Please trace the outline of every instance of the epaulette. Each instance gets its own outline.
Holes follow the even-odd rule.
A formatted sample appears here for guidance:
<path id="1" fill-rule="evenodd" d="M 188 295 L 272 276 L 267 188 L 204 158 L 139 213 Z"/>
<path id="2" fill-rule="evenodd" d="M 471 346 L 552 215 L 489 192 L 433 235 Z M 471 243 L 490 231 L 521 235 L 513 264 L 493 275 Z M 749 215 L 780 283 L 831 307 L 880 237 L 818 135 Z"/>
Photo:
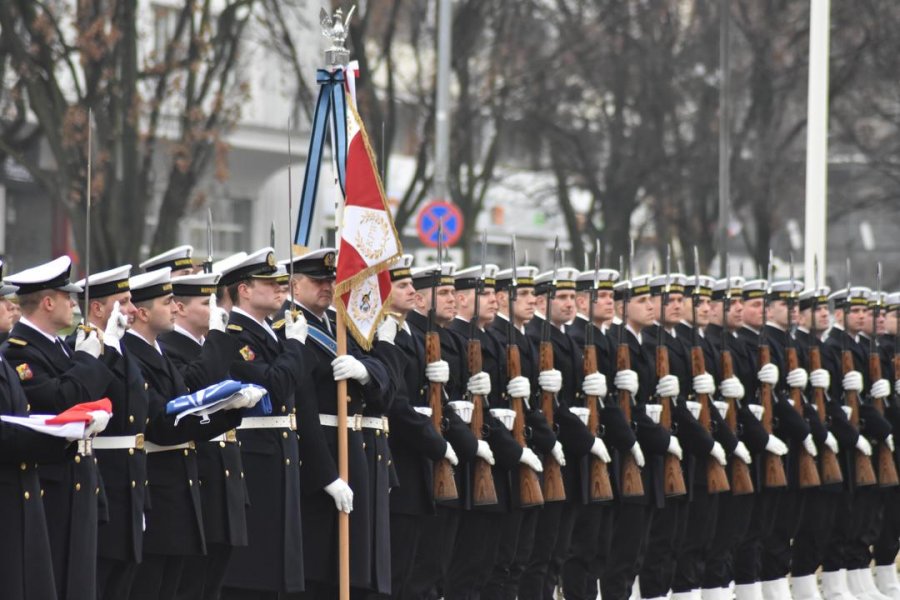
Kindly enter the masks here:
<path id="1" fill-rule="evenodd" d="M 233 331 L 239 332 L 243 330 L 243 327 L 239 325 L 235 324 L 228 324 L 226 328 L 227 329 Z"/>
<path id="2" fill-rule="evenodd" d="M 281 329 L 285 324 L 285 319 L 281 319 L 277 321 L 276 321 L 272 324 L 272 328 L 278 330 L 276 329 Z"/>
<path id="3" fill-rule="evenodd" d="M 27 346 L 28 342 L 19 338 L 8 338 L 7 341 L 12 344 L 20 346 Z"/>

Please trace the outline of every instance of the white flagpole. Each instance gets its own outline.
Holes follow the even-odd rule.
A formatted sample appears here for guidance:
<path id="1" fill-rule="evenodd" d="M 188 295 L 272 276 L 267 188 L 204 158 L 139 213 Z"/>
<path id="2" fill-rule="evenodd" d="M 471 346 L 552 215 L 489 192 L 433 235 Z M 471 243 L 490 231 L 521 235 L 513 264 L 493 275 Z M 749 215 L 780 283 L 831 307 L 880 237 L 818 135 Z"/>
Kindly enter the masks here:
<path id="1" fill-rule="evenodd" d="M 816 280 L 826 282 L 827 260 L 826 256 L 827 242 L 827 186 L 828 164 L 828 121 L 830 0 L 810 0 L 810 34 L 806 172 L 804 277 L 807 284 Z M 814 273 L 815 257 L 818 257 L 818 273 Z"/>

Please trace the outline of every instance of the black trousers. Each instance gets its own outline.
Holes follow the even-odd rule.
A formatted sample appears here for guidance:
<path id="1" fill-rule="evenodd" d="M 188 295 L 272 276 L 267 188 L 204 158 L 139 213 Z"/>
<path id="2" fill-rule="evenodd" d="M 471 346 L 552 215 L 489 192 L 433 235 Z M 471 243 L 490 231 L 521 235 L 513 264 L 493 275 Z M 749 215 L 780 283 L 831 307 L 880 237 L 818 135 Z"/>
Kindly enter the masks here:
<path id="1" fill-rule="evenodd" d="M 518 594 L 518 598 L 522 600 L 544 600 L 548 583 L 548 576 L 550 565 L 560 532 L 562 517 L 566 502 L 552 502 L 544 505 L 540 510 L 535 532 L 533 548 L 520 582 Z"/>
<path id="2" fill-rule="evenodd" d="M 791 574 L 796 577 L 812 575 L 822 565 L 831 536 L 835 526 L 835 518 L 841 497 L 841 492 L 814 489 L 806 492 L 805 509 L 792 546 L 791 567 Z"/>
<path id="3" fill-rule="evenodd" d="M 458 509 L 438 505 L 436 515 L 423 522 L 418 548 L 413 568 L 406 583 L 406 591 L 410 598 L 437 598 L 443 595 L 444 580 L 447 573 L 455 544 L 459 525 L 460 513 Z"/>
<path id="4" fill-rule="evenodd" d="M 656 511 L 650 505 L 619 502 L 614 507 L 614 521 L 610 554 L 607 565 L 601 577 L 601 595 L 604 600 L 626 600 L 630 597 L 632 585 L 639 570 L 641 550 L 645 544 Z"/>
<path id="5" fill-rule="evenodd" d="M 408 595 L 407 582 L 415 564 L 416 556 L 419 550 L 421 531 L 426 520 L 433 518 L 429 515 L 412 515 L 392 513 L 390 517 L 391 551 L 391 598 L 399 599 L 404 598 L 412 598 Z"/>
<path id="6" fill-rule="evenodd" d="M 135 600 L 174 600 L 176 596 L 183 571 L 186 556 L 173 556 L 150 554 L 145 553 L 142 562 L 139 566 L 131 590 L 130 599 Z"/>
<path id="7" fill-rule="evenodd" d="M 715 531 L 707 554 L 701 587 L 708 589 L 726 587 L 735 579 L 735 553 L 738 546 L 748 537 L 756 498 L 755 494 L 734 496 L 727 492 L 718 496 L 719 508 Z"/>
<path id="8" fill-rule="evenodd" d="M 775 489 L 764 489 L 757 492 L 751 516 L 750 526 L 746 535 L 736 548 L 734 554 L 734 580 L 736 584 L 750 584 L 761 580 L 762 543 L 772 532 L 783 490 Z"/>
<path id="9" fill-rule="evenodd" d="M 478 597 L 478 593 L 489 575 L 495 556 L 501 528 L 501 522 L 497 513 L 475 510 L 461 511 L 458 531 L 444 586 L 444 596 L 446 600 L 466 600 Z"/>
<path id="10" fill-rule="evenodd" d="M 572 533 L 570 550 L 562 571 L 563 592 L 566 600 L 594 600 L 597 596 L 599 579 L 605 567 L 610 548 L 613 530 L 614 505 L 610 503 L 596 503 L 577 507 Z"/>
<path id="11" fill-rule="evenodd" d="M 847 560 L 846 569 L 851 570 L 869 568 L 871 560 L 870 547 L 875 544 L 880 534 L 879 527 L 883 513 L 883 499 L 884 491 L 875 486 L 868 486 L 857 490 L 852 504 L 853 518 L 856 525 L 852 538 L 847 541 Z"/>
<path id="12" fill-rule="evenodd" d="M 873 548 L 873 557 L 877 566 L 893 565 L 900 550 L 900 492 L 897 488 L 882 492 L 883 516 L 879 535 Z"/>
<path id="13" fill-rule="evenodd" d="M 677 534 L 682 522 L 686 519 L 688 504 L 686 497 L 667 499 L 664 508 L 658 509 L 653 517 L 645 549 L 642 555 L 639 573 L 641 596 L 645 598 L 654 598 L 666 596 L 671 587 L 675 569 L 675 550 Z"/>
<path id="14" fill-rule="evenodd" d="M 702 588 L 707 558 L 714 539 L 716 529 L 720 494 L 709 494 L 706 487 L 694 488 L 694 493 L 686 508 L 686 516 L 680 521 L 675 543 L 675 569 L 671 586 L 673 592 L 684 592 Z"/>
<path id="15" fill-rule="evenodd" d="M 783 492 L 771 533 L 763 539 L 761 561 L 761 581 L 771 581 L 786 577 L 791 571 L 791 562 L 792 552 L 791 541 L 795 538 L 803 517 L 808 490 L 791 489 Z"/>
<path id="16" fill-rule="evenodd" d="M 98 557 L 97 562 L 98 571 L 97 576 L 98 599 L 103 600 L 119 600 L 123 598 L 128 598 L 138 567 L 138 563 L 129 561 L 121 561 Z"/>
<path id="17" fill-rule="evenodd" d="M 534 545 L 535 530 L 541 510 L 537 507 L 528 509 L 513 509 L 509 512 L 498 516 L 500 527 L 499 539 L 491 573 L 481 591 L 480 600 L 516 600 L 521 577 L 526 567 Z"/>
<path id="18" fill-rule="evenodd" d="M 176 596 L 179 600 L 217 600 L 220 596 L 225 573 L 232 553 L 233 547 L 227 544 L 207 543 L 207 556 L 190 556 L 185 558 L 183 572 Z"/>

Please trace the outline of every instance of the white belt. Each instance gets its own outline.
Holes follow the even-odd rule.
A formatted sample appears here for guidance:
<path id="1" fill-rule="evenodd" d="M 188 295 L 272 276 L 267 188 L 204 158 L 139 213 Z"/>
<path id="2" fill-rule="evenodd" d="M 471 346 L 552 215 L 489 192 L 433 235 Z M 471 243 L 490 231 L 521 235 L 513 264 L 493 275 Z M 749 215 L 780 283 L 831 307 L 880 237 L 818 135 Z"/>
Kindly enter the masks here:
<path id="1" fill-rule="evenodd" d="M 368 417 L 360 415 L 347 416 L 347 424 L 348 428 L 358 431 L 364 428 L 389 432 L 389 425 L 387 417 Z M 320 424 L 327 426 L 338 427 L 338 416 L 329 414 L 319 414 Z"/>
<path id="2" fill-rule="evenodd" d="M 145 440 L 144 445 L 145 449 L 148 454 L 153 453 L 171 451 L 186 449 L 195 449 L 196 445 L 193 441 L 180 444 L 168 446 L 161 446 Z"/>
<path id="3" fill-rule="evenodd" d="M 296 417 L 295 413 L 287 416 L 272 416 L 244 417 L 238 429 L 288 429 L 297 430 Z"/>
<path id="4" fill-rule="evenodd" d="M 209 442 L 226 442 L 235 443 L 238 441 L 237 438 L 236 430 L 232 429 L 209 440 Z"/>
<path id="5" fill-rule="evenodd" d="M 110 436 L 94 437 L 92 444 L 94 449 L 101 450 L 116 450 L 141 449 L 145 448 L 144 434 L 138 434 L 134 435 Z"/>
<path id="6" fill-rule="evenodd" d="M 413 409 L 418 413 L 427 417 L 431 417 L 433 414 L 433 410 L 431 407 L 421 406 L 414 406 Z"/>

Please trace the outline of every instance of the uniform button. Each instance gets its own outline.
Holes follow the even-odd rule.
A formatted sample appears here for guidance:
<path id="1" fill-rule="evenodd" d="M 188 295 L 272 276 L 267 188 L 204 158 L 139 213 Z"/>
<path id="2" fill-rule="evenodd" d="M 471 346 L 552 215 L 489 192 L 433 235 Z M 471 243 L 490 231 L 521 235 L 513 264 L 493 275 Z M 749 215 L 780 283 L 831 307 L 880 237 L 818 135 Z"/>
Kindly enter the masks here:
<path id="1" fill-rule="evenodd" d="M 225 444 L 226 445 L 224 441 L 220 441 L 219 444 L 220 448 L 225 448 Z"/>
<path id="2" fill-rule="evenodd" d="M 225 476 L 228 477 L 230 476 L 230 471 L 227 469 L 225 469 Z"/>
<path id="3" fill-rule="evenodd" d="M 25 500 L 29 500 L 30 498 L 30 492 L 26 491 L 24 493 L 24 498 Z"/>
<path id="4" fill-rule="evenodd" d="M 96 487 L 95 490 L 95 495 L 99 495 L 100 488 L 98 487 Z M 42 494 L 43 496 L 43 492 L 42 490 Z"/>
<path id="5" fill-rule="evenodd" d="M 148 416 L 145 420 L 145 424 L 149 424 L 150 419 L 149 418 Z"/>
<path id="6" fill-rule="evenodd" d="M 380 453 L 377 457 L 378 461 L 381 461 L 382 460 L 382 456 Z"/>
<path id="7" fill-rule="evenodd" d="M 134 423 L 135 419 L 134 415 L 129 415 L 128 419 L 129 423 Z"/>
<path id="8" fill-rule="evenodd" d="M 75 486 L 75 492 L 80 491 L 81 487 L 81 485 L 80 483 L 76 483 Z"/>
<path id="9" fill-rule="evenodd" d="M 95 464 L 98 464 L 98 460 L 95 456 L 94 460 Z"/>
<path id="10" fill-rule="evenodd" d="M 26 409 L 29 413 L 31 409 L 30 403 L 28 404 L 26 404 Z"/>
<path id="11" fill-rule="evenodd" d="M 387 462 L 388 466 L 391 466 L 392 465 L 392 461 L 390 458 Z"/>
<path id="12" fill-rule="evenodd" d="M 129 448 L 128 451 L 129 455 L 134 455 L 134 450 L 133 448 Z"/>
<path id="13" fill-rule="evenodd" d="M 149 485 L 149 480 L 145 480 L 144 486 L 145 484 L 145 486 Z"/>
<path id="14" fill-rule="evenodd" d="M 240 473 L 240 477 L 243 478 L 244 478 L 244 473 L 242 470 Z"/>
<path id="15" fill-rule="evenodd" d="M 285 431 L 286 432 L 282 432 L 282 437 L 285 439 L 289 438 L 288 437 L 288 433 Z"/>
<path id="16" fill-rule="evenodd" d="M 76 455 L 74 460 L 75 460 L 76 463 L 80 463 L 81 461 L 81 457 L 80 455 Z"/>
<path id="17" fill-rule="evenodd" d="M 375 431 L 376 437 L 380 437 L 381 435 L 381 430 L 377 430 Z"/>
<path id="18" fill-rule="evenodd" d="M 40 497 L 43 497 L 44 495 L 44 491 L 42 488 L 40 491 Z M 98 491 L 99 493 L 99 489 L 98 487 Z"/>
<path id="19" fill-rule="evenodd" d="M 27 469 L 27 464 L 23 462 L 23 463 L 20 464 L 20 468 L 22 471 L 26 471 Z"/>
<path id="20" fill-rule="evenodd" d="M 193 480 L 189 479 L 189 486 L 193 486 Z"/>
<path id="21" fill-rule="evenodd" d="M 184 456 L 188 456 L 189 452 L 188 453 L 188 449 L 184 449 L 183 454 L 184 452 Z"/>
<path id="22" fill-rule="evenodd" d="M 285 460 L 285 464 L 289 466 L 291 463 L 290 459 L 288 458 L 286 459 Z"/>
<path id="23" fill-rule="evenodd" d="M 133 489 L 136 488 L 136 481 L 134 480 L 131 481 L 131 486 Z"/>
<path id="24" fill-rule="evenodd" d="M 148 390 L 149 386 L 149 384 L 145 382 L 144 386 L 145 390 Z"/>
<path id="25" fill-rule="evenodd" d="M 286 406 L 282 405 L 281 410 L 282 413 L 286 413 L 287 411 L 287 410 Z"/>
<path id="26" fill-rule="evenodd" d="M 296 414 L 297 411 L 296 408 L 292 408 L 291 412 L 293 413 L 291 414 Z"/>

